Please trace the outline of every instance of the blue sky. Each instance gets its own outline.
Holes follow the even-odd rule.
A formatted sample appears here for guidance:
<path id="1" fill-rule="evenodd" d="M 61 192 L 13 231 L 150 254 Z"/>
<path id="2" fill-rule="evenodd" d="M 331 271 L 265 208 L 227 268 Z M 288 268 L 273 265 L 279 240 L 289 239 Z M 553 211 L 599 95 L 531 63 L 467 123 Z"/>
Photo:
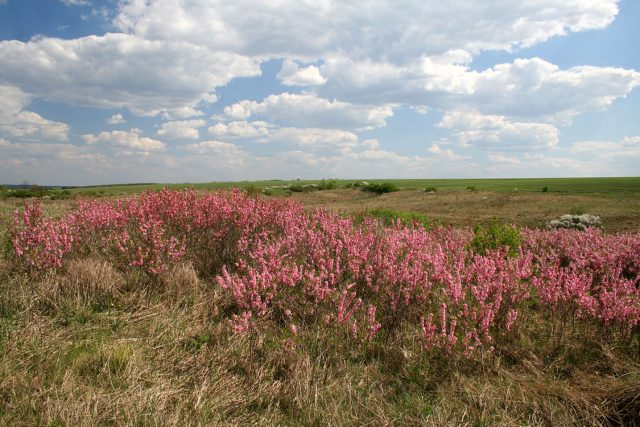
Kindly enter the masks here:
<path id="1" fill-rule="evenodd" d="M 223 1 L 219 0 L 0 0 L 0 182 L 70 185 L 137 182 L 192 182 L 284 178 L 419 178 L 595 176 L 638 176 L 640 161 L 640 2 L 633 0 L 529 0 L 523 1 L 421 0 L 344 2 L 336 0 Z"/>

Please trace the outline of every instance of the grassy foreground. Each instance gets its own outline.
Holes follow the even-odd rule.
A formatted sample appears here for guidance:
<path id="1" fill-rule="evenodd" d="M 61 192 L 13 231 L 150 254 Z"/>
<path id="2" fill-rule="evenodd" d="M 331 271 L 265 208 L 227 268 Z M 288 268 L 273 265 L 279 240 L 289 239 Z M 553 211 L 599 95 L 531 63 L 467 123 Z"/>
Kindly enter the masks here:
<path id="1" fill-rule="evenodd" d="M 348 334 L 325 334 L 322 326 L 311 324 L 294 335 L 285 328 L 273 328 L 261 334 L 232 334 L 227 319 L 235 304 L 228 292 L 223 292 L 210 275 L 203 274 L 187 259 L 152 277 L 133 269 L 123 269 L 110 259 L 92 254 L 78 255 L 61 269 L 33 274 L 19 271 L 5 246 L 0 261 L 0 425 L 468 425 L 473 426 L 506 425 L 634 425 L 640 412 L 640 366 L 637 340 L 625 340 L 599 324 L 587 321 L 563 321 L 533 303 L 524 308 L 519 329 L 492 352 L 479 352 L 469 359 L 443 353 L 424 354 L 420 340 L 411 341 L 413 331 L 407 327 L 362 347 L 350 339 Z M 1 232 L 4 241 L 11 216 L 3 210 Z M 54 216 L 66 207 L 55 205 Z"/>

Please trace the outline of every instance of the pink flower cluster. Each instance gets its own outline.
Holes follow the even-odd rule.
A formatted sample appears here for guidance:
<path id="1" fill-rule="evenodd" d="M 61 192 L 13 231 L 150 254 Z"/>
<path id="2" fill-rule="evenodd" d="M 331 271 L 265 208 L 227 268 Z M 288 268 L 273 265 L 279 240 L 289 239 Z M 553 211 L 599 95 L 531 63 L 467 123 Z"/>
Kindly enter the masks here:
<path id="1" fill-rule="evenodd" d="M 393 335 L 406 325 L 414 325 L 426 348 L 471 353 L 480 348 L 492 348 L 497 337 L 509 333 L 521 316 L 523 306 L 532 300 L 539 301 L 552 312 L 614 324 L 629 332 L 640 321 L 640 234 L 606 235 L 595 229 L 586 232 L 523 230 L 523 243 L 518 256 L 508 257 L 506 248 L 481 255 L 470 250 L 473 230 L 452 228 L 384 227 L 371 218 L 359 223 L 324 210 L 306 212 L 301 205 L 284 199 L 259 199 L 236 190 L 211 194 L 165 190 L 115 202 L 81 201 L 73 211 L 59 219 L 44 219 L 38 205 L 27 206 L 23 212 L 17 212 L 12 239 L 17 258 L 28 270 L 61 267 L 65 259 L 89 253 L 101 253 L 123 268 L 137 268 L 154 276 L 181 258 L 191 260 L 203 277 L 213 277 L 214 282 L 229 292 L 236 304 L 232 320 L 233 330 L 240 333 L 280 324 L 296 335 L 309 324 L 320 324 L 328 330 L 340 327 L 360 341 L 373 340 L 380 334 Z"/>

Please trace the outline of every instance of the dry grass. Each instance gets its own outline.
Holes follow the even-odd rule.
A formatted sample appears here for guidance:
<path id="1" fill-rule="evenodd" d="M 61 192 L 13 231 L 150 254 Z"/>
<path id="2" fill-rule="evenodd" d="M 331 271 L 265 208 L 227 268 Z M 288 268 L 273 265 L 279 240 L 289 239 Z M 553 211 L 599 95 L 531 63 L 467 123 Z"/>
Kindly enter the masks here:
<path id="1" fill-rule="evenodd" d="M 306 193 L 295 193 L 291 196 L 301 201 L 308 207 L 323 207 L 341 212 L 354 213 L 368 209 L 385 208 L 401 211 L 412 211 L 422 213 L 433 219 L 445 224 L 457 226 L 471 226 L 478 222 L 487 221 L 494 219 L 522 226 L 537 227 L 544 226 L 546 222 L 573 211 L 582 211 L 595 215 L 601 216 L 605 230 L 612 232 L 640 230 L 640 197 L 636 195 L 560 195 L 551 193 L 466 191 L 440 191 L 429 193 L 419 190 L 405 190 L 378 196 L 357 190 L 340 189 Z"/>
<path id="2" fill-rule="evenodd" d="M 520 331 L 526 338 L 510 350 L 483 360 L 450 360 L 421 352 L 417 341 L 413 348 L 398 348 L 383 342 L 368 349 L 351 348 L 347 341 L 312 328 L 293 340 L 284 340 L 286 331 L 275 331 L 262 337 L 232 335 L 224 319 L 229 303 L 216 288 L 198 278 L 190 264 L 182 264 L 158 278 L 154 286 L 130 273 L 124 274 L 98 259 L 76 260 L 65 272 L 36 279 L 2 270 L 0 385 L 0 425 L 338 425 L 541 425 L 616 425 L 617 417 L 630 425 L 629 414 L 637 414 L 640 368 L 633 352 L 586 332 L 588 325 L 557 340 L 541 341 L 543 322 L 529 321 L 532 331 Z"/>
<path id="3" fill-rule="evenodd" d="M 546 314 L 532 310 L 520 328 L 518 341 L 501 346 L 499 353 L 462 361 L 422 352 L 419 340 L 401 339 L 406 348 L 384 339 L 366 348 L 352 347 L 348 339 L 311 326 L 294 339 L 288 331 L 275 329 L 260 337 L 232 335 L 226 321 L 234 304 L 213 283 L 198 276 L 190 263 L 180 263 L 153 281 L 134 272 L 122 272 L 98 258 L 73 260 L 63 271 L 34 278 L 11 270 L 11 264 L 0 256 L 0 425 L 22 426 L 145 425 L 153 426 L 190 425 L 237 425 L 346 426 L 350 425 L 587 426 L 640 425 L 640 364 L 637 343 L 620 340 L 616 336 L 587 323 L 568 328 L 560 337 L 551 331 Z M 554 217 L 578 205 L 585 206 L 590 213 L 602 215 L 609 231 L 638 227 L 638 200 L 630 199 L 624 204 L 614 197 L 567 196 L 497 193 L 425 193 L 406 191 L 375 197 L 358 191 L 338 190 L 296 195 L 310 206 L 324 205 L 334 209 L 354 212 L 365 208 L 382 207 L 422 212 L 445 223 L 464 224 L 495 216 L 528 225 Z M 9 220 L 9 207 L 3 205 L 0 215 L 2 233 Z M 70 202 L 52 203 L 48 209 L 55 213 L 66 210 Z M 417 331 L 403 328 L 400 333 L 415 338 Z"/>

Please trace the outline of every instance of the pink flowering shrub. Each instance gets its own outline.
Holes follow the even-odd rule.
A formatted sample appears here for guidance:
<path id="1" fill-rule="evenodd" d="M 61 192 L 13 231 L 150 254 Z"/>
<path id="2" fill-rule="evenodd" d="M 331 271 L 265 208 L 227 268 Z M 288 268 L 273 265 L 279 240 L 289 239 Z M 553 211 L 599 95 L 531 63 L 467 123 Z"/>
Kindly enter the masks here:
<path id="1" fill-rule="evenodd" d="M 397 223 L 387 228 L 370 217 L 358 222 L 321 209 L 306 213 L 301 205 L 284 199 L 261 199 L 236 191 L 205 194 L 164 190 L 118 201 L 80 201 L 71 213 L 59 219 L 44 219 L 37 203 L 16 214 L 12 239 L 17 261 L 29 271 L 63 267 L 68 259 L 90 253 L 100 254 L 122 269 L 139 269 L 153 277 L 181 259 L 192 262 L 199 274 L 225 290 L 234 302 L 229 319 L 235 333 L 259 332 L 275 325 L 289 330 L 290 335 L 297 336 L 312 324 L 328 330 L 338 329 L 350 334 L 357 343 L 396 336 L 401 327 L 412 326 L 426 351 L 456 352 L 468 355 L 479 349 L 492 349 L 498 337 L 507 335 L 522 317 L 523 306 L 535 299 L 554 315 L 585 319 L 619 327 L 629 334 L 640 320 L 640 234 L 605 235 L 601 230 L 523 230 L 520 249 L 499 247 L 478 252 L 473 249 L 474 232 L 466 228 L 436 228 L 429 230 Z"/>

